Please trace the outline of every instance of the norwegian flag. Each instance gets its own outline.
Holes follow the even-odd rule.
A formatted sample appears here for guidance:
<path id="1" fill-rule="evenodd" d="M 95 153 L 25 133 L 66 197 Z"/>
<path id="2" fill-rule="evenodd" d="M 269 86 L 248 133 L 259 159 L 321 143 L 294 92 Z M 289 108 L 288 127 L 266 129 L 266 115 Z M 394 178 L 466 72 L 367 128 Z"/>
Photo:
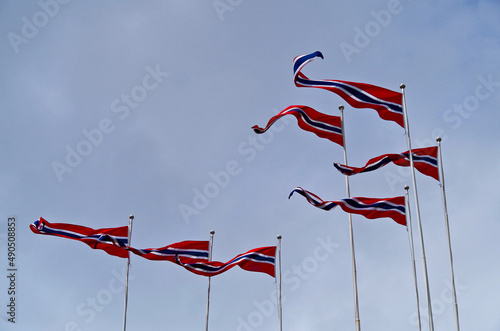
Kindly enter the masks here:
<path id="1" fill-rule="evenodd" d="M 396 165 L 406 167 L 410 166 L 409 151 L 398 154 L 386 154 L 378 156 L 369 160 L 364 167 L 352 167 L 340 164 L 341 163 L 334 163 L 335 168 L 345 175 L 349 176 L 361 173 L 368 172 L 378 169 L 392 162 Z M 439 181 L 439 174 L 437 156 L 437 147 L 430 147 L 428 148 L 413 149 L 412 151 L 414 166 L 418 171 Z"/>
<path id="2" fill-rule="evenodd" d="M 284 116 L 289 114 L 295 116 L 297 119 L 299 127 L 306 131 L 313 132 L 318 136 L 329 140 L 342 146 L 343 146 L 343 138 L 340 117 L 321 113 L 310 107 L 301 105 L 292 105 L 283 110 L 275 116 L 271 118 L 265 128 L 261 128 L 256 125 L 252 127 L 255 133 L 260 134 L 265 132 L 279 119 Z"/>
<path id="3" fill-rule="evenodd" d="M 199 275 L 210 277 L 220 274 L 232 268 L 237 265 L 243 269 L 249 271 L 265 273 L 275 278 L 275 264 L 276 246 L 266 247 L 256 248 L 237 256 L 226 263 L 215 261 L 188 263 L 179 256 L 176 257 L 176 262 L 187 270 Z"/>
<path id="4" fill-rule="evenodd" d="M 405 201 L 405 197 L 401 196 L 392 198 L 370 198 L 358 197 L 348 198 L 337 201 L 324 201 L 316 195 L 297 186 L 290 194 L 289 199 L 295 191 L 305 197 L 309 203 L 318 208 L 329 211 L 339 206 L 347 213 L 358 214 L 362 215 L 370 219 L 374 219 L 387 217 L 392 219 L 397 223 L 406 226 Z"/>
<path id="5" fill-rule="evenodd" d="M 181 257 L 190 263 L 198 261 L 208 261 L 209 253 L 209 241 L 183 241 L 158 248 L 138 249 L 130 247 L 129 249 L 135 254 L 150 260 L 155 260 L 170 261 L 176 263 L 176 257 Z"/>
<path id="6" fill-rule="evenodd" d="M 312 80 L 305 76 L 301 71 L 306 64 L 318 57 L 323 58 L 322 52 L 317 51 L 316 52 L 295 57 L 293 61 L 294 79 L 295 85 L 299 87 L 308 87 L 321 88 L 337 94 L 340 96 L 353 107 L 358 108 L 371 108 L 377 111 L 380 117 L 385 120 L 394 121 L 404 128 L 404 120 L 402 104 L 402 93 L 369 84 L 335 80 Z"/>
<path id="7" fill-rule="evenodd" d="M 31 231 L 37 234 L 52 235 L 80 241 L 83 242 L 93 249 L 99 249 L 103 250 L 108 254 L 124 258 L 128 258 L 128 252 L 127 248 L 128 242 L 128 226 L 125 226 L 113 228 L 94 229 L 78 225 L 62 223 L 50 223 L 41 217 L 30 226 Z"/>

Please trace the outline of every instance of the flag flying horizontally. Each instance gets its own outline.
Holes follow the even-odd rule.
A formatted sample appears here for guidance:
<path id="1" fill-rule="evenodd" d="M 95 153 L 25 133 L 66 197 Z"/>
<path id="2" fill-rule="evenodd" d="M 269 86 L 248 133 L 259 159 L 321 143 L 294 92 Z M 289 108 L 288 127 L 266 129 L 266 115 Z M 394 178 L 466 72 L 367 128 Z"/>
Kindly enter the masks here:
<path id="1" fill-rule="evenodd" d="M 269 247 L 264 247 L 253 249 L 245 253 L 239 255 L 225 263 L 216 261 L 199 262 L 191 263 L 187 262 L 179 256 L 176 257 L 176 262 L 187 270 L 199 275 L 210 277 L 220 274 L 232 268 L 237 265 L 243 269 L 248 271 L 261 272 L 265 273 L 275 278 L 275 264 L 276 246 L 271 246 Z"/>
<path id="2" fill-rule="evenodd" d="M 130 250 L 137 255 L 150 260 L 157 260 L 170 261 L 176 263 L 176 256 L 182 257 L 185 262 L 190 263 L 200 261 L 208 261 L 209 253 L 209 241 L 184 241 L 158 248 L 138 249 L 130 247 Z"/>
<path id="3" fill-rule="evenodd" d="M 78 225 L 62 223 L 50 223 L 41 217 L 41 218 L 30 225 L 30 229 L 37 234 L 52 235 L 80 241 L 83 242 L 93 249 L 99 249 L 103 250 L 108 254 L 124 258 L 128 258 L 128 252 L 127 248 L 128 242 L 128 226 L 112 228 L 94 229 Z"/>
<path id="4" fill-rule="evenodd" d="M 295 85 L 299 87 L 308 87 L 321 88 L 337 94 L 340 96 L 353 107 L 358 108 L 371 108 L 377 111 L 380 117 L 385 120 L 394 121 L 404 128 L 404 120 L 402 102 L 402 93 L 390 90 L 380 87 L 363 83 L 350 82 L 337 80 L 312 80 L 305 76 L 301 71 L 305 65 L 317 57 L 323 58 L 322 52 L 317 51 L 310 54 L 301 55 L 296 57 L 293 62 L 294 78 Z"/>
<path id="5" fill-rule="evenodd" d="M 299 127 L 306 131 L 313 132 L 318 136 L 329 140 L 342 146 L 343 146 L 343 138 L 340 117 L 336 116 L 328 115 L 321 113 L 310 107 L 299 105 L 292 105 L 294 106 L 287 107 L 275 116 L 271 118 L 265 128 L 261 128 L 256 125 L 252 127 L 255 133 L 260 134 L 265 132 L 280 118 L 288 114 L 294 115 L 297 119 Z"/>
<path id="6" fill-rule="evenodd" d="M 370 198 L 358 197 L 348 198 L 337 201 L 324 201 L 316 195 L 297 186 L 290 194 L 289 199 L 295 191 L 306 198 L 308 202 L 316 207 L 323 209 L 327 211 L 339 206 L 346 212 L 354 214 L 359 214 L 371 219 L 382 218 L 387 217 L 392 219 L 399 224 L 406 226 L 405 201 L 405 197 L 401 196 L 392 198 Z"/>
<path id="7" fill-rule="evenodd" d="M 399 166 L 407 167 L 410 166 L 409 153 L 407 150 L 406 152 L 399 154 L 384 154 L 369 160 L 364 167 L 352 167 L 340 164 L 341 163 L 334 163 L 335 168 L 345 175 L 349 176 L 361 173 L 372 171 L 382 167 L 391 162 Z M 430 147 L 428 148 L 412 149 L 414 166 L 418 171 L 439 181 L 439 174 L 437 156 L 437 147 Z"/>

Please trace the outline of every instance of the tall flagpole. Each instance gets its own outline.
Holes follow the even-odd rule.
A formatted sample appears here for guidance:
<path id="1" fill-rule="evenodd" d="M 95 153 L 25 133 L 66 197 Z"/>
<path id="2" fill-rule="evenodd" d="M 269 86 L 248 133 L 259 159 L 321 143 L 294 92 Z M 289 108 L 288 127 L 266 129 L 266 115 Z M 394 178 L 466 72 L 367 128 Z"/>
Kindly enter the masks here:
<path id="1" fill-rule="evenodd" d="M 278 305 L 279 325 L 279 330 L 282 331 L 282 309 L 281 280 L 281 241 L 282 237 L 283 236 L 279 235 L 277 236 L 278 242 L 278 257 L 279 263 L 278 276 L 279 281 L 278 286 Z"/>
<path id="2" fill-rule="evenodd" d="M 416 212 L 419 231 L 422 254 L 422 260 L 424 272 L 424 279 L 426 290 L 428 314 L 429 326 L 429 331 L 434 331 L 431 297 L 430 292 L 428 278 L 427 265 L 426 260 L 423 234 L 420 213 L 419 202 L 418 198 L 413 157 L 411 146 L 411 140 L 410 135 L 409 124 L 406 107 L 405 92 L 404 94 L 405 85 L 401 83 L 400 87 L 402 92 L 403 113 L 405 121 L 405 126 L 407 137 L 407 143 L 408 145 L 410 164 L 415 200 Z"/>
<path id="3" fill-rule="evenodd" d="M 209 313 L 210 298 L 211 282 L 211 277 L 208 277 L 208 281 L 207 300 L 206 319 L 206 325 L 205 330 L 208 331 Z M 211 230 L 210 235 L 209 251 L 209 255 L 208 260 L 210 261 L 213 259 L 212 258 L 213 239 L 215 232 L 214 230 Z"/>
<path id="4" fill-rule="evenodd" d="M 352 217 L 351 213 L 348 213 L 349 225 L 350 239 L 351 249 L 352 263 L 353 285 L 354 298 L 355 314 L 355 321 L 356 331 L 360 331 L 360 325 L 359 310 L 358 299 L 357 280 L 357 276 L 355 256 L 354 242 L 352 221 Z M 345 137 L 344 120 L 343 112 L 344 106 L 339 106 L 341 121 L 341 125 L 343 141 L 344 164 L 347 166 L 348 165 L 347 158 Z M 350 193 L 349 178 L 346 174 L 345 178 L 346 180 L 346 190 L 347 198 L 350 198 Z"/>
<path id="5" fill-rule="evenodd" d="M 414 282 L 415 287 L 416 303 L 419 331 L 421 331 L 421 319 L 420 308 L 418 288 L 416 268 L 414 250 L 413 235 L 412 230 L 411 217 L 409 199 L 409 195 L 408 193 L 409 187 L 407 184 L 404 188 L 406 192 L 405 195 L 406 208 L 407 230 L 409 238 L 409 242 L 410 246 L 412 263 Z"/>
<path id="6" fill-rule="evenodd" d="M 126 281 L 125 288 L 124 312 L 123 323 L 123 331 L 127 330 L 126 329 L 126 316 L 127 312 L 128 294 L 129 273 L 130 263 L 130 251 L 127 251 L 128 254 L 127 261 Z M 128 237 L 128 245 L 130 248 L 131 241 L 132 229 L 132 225 L 134 217 L 135 216 L 131 215 L 129 216 Z"/>
<path id="7" fill-rule="evenodd" d="M 443 170 L 441 148 L 441 140 L 442 140 L 439 136 L 436 140 L 438 144 L 438 148 L 440 171 L 440 185 L 442 189 L 442 193 L 444 210 L 445 225 L 446 225 L 449 253 L 450 262 L 451 276 L 452 289 L 453 297 L 453 303 L 455 315 L 457 331 L 461 330 L 460 329 L 459 324 L 459 319 L 457 299 L 456 292 L 454 274 L 452 251 L 450 231 L 448 217 L 447 205 L 446 201 L 445 186 L 444 174 Z"/>

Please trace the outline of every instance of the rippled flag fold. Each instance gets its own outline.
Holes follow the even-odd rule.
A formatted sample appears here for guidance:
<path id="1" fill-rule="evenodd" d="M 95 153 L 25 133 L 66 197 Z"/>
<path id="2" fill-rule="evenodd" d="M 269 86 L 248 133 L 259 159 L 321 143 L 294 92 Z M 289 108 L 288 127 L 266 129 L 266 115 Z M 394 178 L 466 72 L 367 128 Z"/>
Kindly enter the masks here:
<path id="1" fill-rule="evenodd" d="M 404 120 L 402 102 L 402 93 L 383 88 L 375 85 L 337 80 L 313 80 L 304 75 L 301 71 L 306 64 L 318 57 L 323 58 L 322 52 L 317 51 L 310 54 L 301 55 L 296 57 L 293 62 L 294 78 L 295 85 L 299 87 L 306 87 L 321 88 L 335 93 L 341 97 L 353 107 L 358 108 L 370 108 L 376 110 L 381 118 L 385 120 L 394 121 L 404 128 Z"/>
<path id="2" fill-rule="evenodd" d="M 88 227 L 78 225 L 62 223 L 51 223 L 40 217 L 40 219 L 31 224 L 30 227 L 31 231 L 37 234 L 50 235 L 71 239 L 83 242 L 93 249 L 99 249 L 103 250 L 108 254 L 124 258 L 128 258 L 128 252 L 127 248 L 128 242 L 128 226 L 126 226 L 111 228 L 93 229 Z"/>
<path id="3" fill-rule="evenodd" d="M 209 241 L 184 241 L 157 248 L 138 249 L 130 247 L 130 250 L 137 255 L 150 260 L 170 261 L 176 263 L 176 257 L 182 257 L 184 261 L 190 263 L 198 261 L 208 261 L 209 255 Z"/>
<path id="4" fill-rule="evenodd" d="M 318 208 L 329 211 L 338 206 L 340 206 L 345 212 L 362 215 L 370 219 L 385 218 L 385 217 L 393 219 L 397 223 L 406 226 L 405 201 L 405 197 L 403 196 L 388 198 L 372 198 L 358 197 L 348 198 L 336 201 L 324 201 L 316 195 L 299 187 L 297 187 L 290 193 L 289 198 L 296 192 L 305 197 L 309 203 Z"/>
<path id="5" fill-rule="evenodd" d="M 335 168 L 345 175 L 349 176 L 361 173 L 373 171 L 382 167 L 392 162 L 399 166 L 408 167 L 410 166 L 409 151 L 398 154 L 386 154 L 378 156 L 369 160 L 364 167 L 354 167 L 348 166 L 338 163 L 334 163 Z M 413 149 L 412 151 L 414 166 L 418 171 L 439 181 L 439 174 L 437 156 L 437 147 L 429 147 L 427 148 Z"/>
<path id="6" fill-rule="evenodd" d="M 220 274 L 232 268 L 237 265 L 243 269 L 249 271 L 265 273 L 275 278 L 275 264 L 276 246 L 266 247 L 256 248 L 242 254 L 236 256 L 236 257 L 225 263 L 217 261 L 197 262 L 191 263 L 179 256 L 176 257 L 176 262 L 189 271 L 196 274 L 209 277 Z"/>
<path id="7" fill-rule="evenodd" d="M 343 146 L 343 138 L 342 133 L 341 120 L 339 116 L 334 116 L 321 113 L 310 107 L 301 105 L 293 105 L 286 108 L 276 115 L 271 118 L 265 128 L 261 128 L 256 125 L 252 127 L 255 133 L 260 134 L 265 132 L 279 119 L 284 116 L 289 114 L 294 116 L 297 118 L 298 126 L 304 130 L 314 133 L 319 137 L 327 139 L 342 146 Z"/>

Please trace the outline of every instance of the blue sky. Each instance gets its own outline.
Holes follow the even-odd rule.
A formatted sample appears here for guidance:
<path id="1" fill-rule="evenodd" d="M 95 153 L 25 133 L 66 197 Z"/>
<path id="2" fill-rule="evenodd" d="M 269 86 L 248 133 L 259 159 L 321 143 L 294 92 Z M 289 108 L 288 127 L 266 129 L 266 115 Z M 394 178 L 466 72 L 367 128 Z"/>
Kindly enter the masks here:
<path id="1" fill-rule="evenodd" d="M 441 136 L 461 328 L 497 331 L 500 327 L 499 304 L 498 230 L 498 106 L 500 102 L 499 2 L 495 1 L 314 1 L 246 1 L 240 0 L 192 1 L 38 1 L 3 1 L 0 7 L 0 88 L 2 99 L 0 189 L 2 266 L 7 274 L 7 218 L 16 216 L 17 308 L 16 324 L 8 323 L 6 313 L 0 313 L 1 330 L 96 330 L 121 328 L 124 292 L 122 283 L 125 260 L 95 251 L 78 242 L 31 233 L 29 225 L 41 216 L 50 222 L 72 223 L 94 228 L 123 226 L 134 213 L 133 247 L 158 247 L 184 240 L 207 240 L 215 229 L 213 259 L 224 261 L 253 248 L 274 245 L 282 234 L 283 326 L 286 330 L 354 329 L 351 260 L 347 214 L 338 209 L 327 212 L 314 208 L 297 195 L 288 200 L 288 193 L 298 185 L 329 201 L 345 198 L 345 179 L 331 164 L 344 161 L 341 147 L 298 128 L 293 117 L 281 119 L 273 130 L 257 137 L 250 128 L 254 125 L 264 126 L 272 115 L 291 105 L 302 104 L 335 116 L 343 103 L 349 165 L 360 166 L 376 155 L 406 151 L 406 132 L 395 123 L 381 120 L 372 109 L 353 109 L 338 96 L 323 90 L 298 88 L 293 84 L 292 61 L 295 56 L 319 50 L 325 55 L 304 67 L 308 77 L 364 82 L 395 90 L 404 82 L 413 148 L 434 145 L 436 136 Z M 369 220 L 353 215 L 361 326 L 365 330 L 416 330 L 414 290 L 407 231 L 389 219 Z M 205 325 L 207 279 L 190 273 L 169 262 L 150 261 L 132 257 L 127 330 L 201 330 Z M 275 330 L 278 326 L 274 278 L 235 268 L 212 279 L 210 330 Z M 446 235 L 440 189 L 437 181 L 416 173 L 436 331 L 454 326 Z M 408 169 L 389 165 L 375 172 L 351 177 L 351 196 L 382 197 L 404 195 L 404 185 L 412 185 Z M 417 267 L 424 331 L 427 313 L 419 241 L 415 238 Z M 0 281 L 0 300 L 6 305 L 9 299 L 7 277 Z M 412 221 L 416 224 L 415 209 L 411 195 Z"/>

